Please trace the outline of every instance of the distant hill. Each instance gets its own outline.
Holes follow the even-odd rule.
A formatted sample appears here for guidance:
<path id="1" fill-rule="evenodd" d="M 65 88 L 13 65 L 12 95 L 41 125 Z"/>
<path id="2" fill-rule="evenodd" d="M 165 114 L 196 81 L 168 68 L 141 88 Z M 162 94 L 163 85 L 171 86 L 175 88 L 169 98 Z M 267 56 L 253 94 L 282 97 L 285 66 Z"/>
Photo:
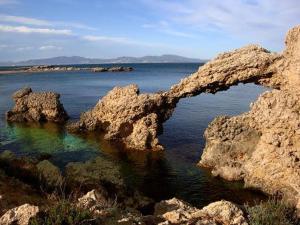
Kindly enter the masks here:
<path id="1" fill-rule="evenodd" d="M 61 56 L 57 57 L 40 59 L 34 59 L 25 61 L 15 62 L 0 62 L 0 66 L 20 66 L 43 65 L 63 65 L 86 64 L 112 64 L 119 63 L 117 64 L 128 63 L 202 63 L 207 61 L 199 59 L 192 58 L 188 58 L 180 56 L 174 55 L 162 55 L 160 56 L 155 56 L 133 57 L 121 57 L 109 59 L 104 59 L 88 58 L 77 56 L 73 56 L 69 57 L 65 56 Z"/>

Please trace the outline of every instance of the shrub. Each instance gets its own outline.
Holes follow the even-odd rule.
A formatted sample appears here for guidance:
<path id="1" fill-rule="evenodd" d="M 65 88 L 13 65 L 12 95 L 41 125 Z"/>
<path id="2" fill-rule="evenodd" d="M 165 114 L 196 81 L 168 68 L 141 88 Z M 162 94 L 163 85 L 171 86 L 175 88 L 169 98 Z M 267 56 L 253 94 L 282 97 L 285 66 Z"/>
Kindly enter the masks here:
<path id="1" fill-rule="evenodd" d="M 88 210 L 80 208 L 70 202 L 66 200 L 62 200 L 49 207 L 48 208 L 45 212 L 41 213 L 35 218 L 31 219 L 29 225 L 92 225 L 97 224 L 96 218 L 93 217 L 92 213 Z"/>
<path id="2" fill-rule="evenodd" d="M 252 225 L 300 225 L 300 222 L 295 215 L 295 211 L 293 208 L 289 207 L 280 200 L 279 200 L 272 198 L 265 202 L 261 202 L 260 204 L 250 207 L 249 205 L 247 205 L 245 207 L 248 214 L 249 224 Z"/>

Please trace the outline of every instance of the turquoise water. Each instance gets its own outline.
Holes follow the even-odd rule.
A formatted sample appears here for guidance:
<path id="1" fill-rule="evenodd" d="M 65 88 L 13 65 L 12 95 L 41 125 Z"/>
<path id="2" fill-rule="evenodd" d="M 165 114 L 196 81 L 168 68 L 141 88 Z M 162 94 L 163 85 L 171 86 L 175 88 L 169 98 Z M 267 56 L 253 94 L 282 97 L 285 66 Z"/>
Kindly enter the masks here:
<path id="1" fill-rule="evenodd" d="M 221 92 L 214 95 L 206 94 L 191 98 L 187 98 L 180 101 L 172 117 L 164 125 L 164 133 L 159 137 L 166 150 L 162 152 L 127 152 L 121 149 L 117 149 L 99 138 L 96 134 L 83 137 L 74 136 L 66 132 L 63 127 L 53 124 L 5 124 L 5 112 L 14 105 L 10 97 L 13 92 L 24 86 L 29 86 L 35 91 L 54 91 L 61 94 L 61 100 L 72 120 L 79 119 L 80 113 L 94 106 L 100 97 L 104 96 L 107 92 L 115 86 L 122 86 L 133 83 L 138 84 L 142 92 L 152 92 L 169 89 L 174 84 L 198 69 L 199 64 L 129 64 L 136 70 L 126 73 L 93 73 L 86 71 L 49 73 L 19 74 L 0 75 L 0 151 L 11 150 L 20 155 L 27 155 L 46 154 L 51 155 L 50 160 L 64 171 L 65 166 L 70 162 L 83 162 L 99 156 L 111 161 L 121 167 L 121 173 L 127 184 L 138 189 L 148 196 L 158 200 L 165 199 L 176 196 L 200 207 L 212 201 L 223 199 L 230 200 L 240 203 L 261 198 L 261 194 L 248 190 L 242 189 L 242 183 L 234 183 L 211 177 L 210 172 L 195 166 L 200 158 L 205 144 L 203 136 L 204 131 L 208 124 L 218 115 L 236 115 L 248 110 L 250 102 L 254 101 L 265 89 L 251 84 L 235 86 L 225 92 Z"/>

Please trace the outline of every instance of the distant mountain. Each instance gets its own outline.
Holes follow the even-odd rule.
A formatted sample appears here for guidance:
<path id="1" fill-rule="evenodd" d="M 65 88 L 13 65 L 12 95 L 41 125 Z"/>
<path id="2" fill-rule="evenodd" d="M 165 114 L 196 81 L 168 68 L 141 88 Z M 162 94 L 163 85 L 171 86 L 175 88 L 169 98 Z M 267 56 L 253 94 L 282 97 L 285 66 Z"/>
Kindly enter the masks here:
<path id="1" fill-rule="evenodd" d="M 180 56 L 174 55 L 163 55 L 159 56 L 155 56 L 133 57 L 121 57 L 109 59 L 104 59 L 88 58 L 77 56 L 70 56 L 72 57 L 63 56 L 50 58 L 38 59 L 34 59 L 25 61 L 15 62 L 0 62 L 0 66 L 20 66 L 43 65 L 63 65 L 86 64 L 112 64 L 119 63 L 117 64 L 128 63 L 202 63 L 207 61 L 199 59 L 192 58 L 188 58 Z"/>

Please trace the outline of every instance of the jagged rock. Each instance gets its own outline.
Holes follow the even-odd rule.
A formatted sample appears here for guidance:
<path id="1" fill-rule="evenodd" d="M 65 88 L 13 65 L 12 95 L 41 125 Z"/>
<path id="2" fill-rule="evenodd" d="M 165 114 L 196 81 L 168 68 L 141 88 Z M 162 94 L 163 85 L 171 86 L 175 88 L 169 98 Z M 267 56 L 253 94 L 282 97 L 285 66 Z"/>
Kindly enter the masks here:
<path id="1" fill-rule="evenodd" d="M 91 210 L 102 202 L 106 202 L 107 201 L 105 196 L 96 190 L 94 188 L 93 190 L 89 192 L 80 198 L 78 200 L 78 205 L 86 209 L 91 209 Z"/>
<path id="2" fill-rule="evenodd" d="M 270 194 L 280 194 L 285 201 L 295 206 L 300 210 L 300 153 L 299 149 L 300 127 L 300 95 L 299 88 L 300 66 L 299 42 L 300 38 L 300 26 L 289 31 L 286 41 L 287 46 L 280 60 L 275 63 L 277 70 L 277 74 L 270 79 L 275 79 L 275 83 L 280 86 L 280 90 L 274 90 L 266 92 L 259 97 L 257 101 L 251 107 L 250 111 L 239 116 L 233 117 L 220 117 L 215 119 L 209 126 L 205 132 L 205 136 L 207 143 L 199 165 L 211 168 L 213 175 L 218 176 L 231 180 L 244 180 L 245 186 L 259 189 Z"/>
<path id="3" fill-rule="evenodd" d="M 162 218 L 166 221 L 159 223 L 160 225 L 167 224 L 182 224 L 189 225 L 187 224 L 206 225 L 216 225 L 220 224 L 233 225 L 246 225 L 248 224 L 245 216 L 244 215 L 243 211 L 233 204 L 229 202 L 224 200 L 212 203 L 201 210 L 191 206 L 189 204 L 175 198 L 155 204 L 155 209 L 154 216 Z"/>
<path id="4" fill-rule="evenodd" d="M 36 93 L 32 92 L 31 88 L 23 88 L 13 94 L 13 98 L 15 102 L 15 106 L 12 110 L 7 112 L 6 115 L 7 121 L 14 122 L 30 122 L 34 121 L 39 122 L 44 121 L 63 122 L 67 120 L 68 116 L 62 105 L 59 100 L 60 96 L 59 94 L 51 92 L 44 92 Z"/>
<path id="5" fill-rule="evenodd" d="M 226 90 L 232 86 L 241 83 L 249 83 L 251 82 L 264 84 L 268 86 L 276 86 L 271 83 L 270 78 L 277 72 L 273 65 L 283 57 L 275 53 L 271 53 L 267 50 L 257 45 L 251 45 L 229 52 L 220 54 L 213 60 L 200 67 L 198 71 L 190 76 L 183 79 L 177 84 L 171 87 L 169 92 L 169 96 L 180 98 L 197 95 L 204 92 L 209 93 L 216 93 L 217 91 Z"/>
<path id="6" fill-rule="evenodd" d="M 93 109 L 83 114 L 78 122 L 69 126 L 70 130 L 77 131 L 92 131 L 97 130 L 105 134 L 105 138 L 109 140 L 120 141 L 128 148 L 137 149 L 162 149 L 157 137 L 162 130 L 162 123 L 170 117 L 177 103 L 181 98 L 198 95 L 203 92 L 212 93 L 227 89 L 239 83 L 255 83 L 276 89 L 262 95 L 252 107 L 250 112 L 236 117 L 221 117 L 214 120 L 205 133 L 207 144 L 199 165 L 212 168 L 213 175 L 218 175 L 230 180 L 244 180 L 246 185 L 260 189 L 270 194 L 281 193 L 286 201 L 300 208 L 300 158 L 299 147 L 300 123 L 299 116 L 300 105 L 299 101 L 300 71 L 300 25 L 289 31 L 286 40 L 286 47 L 283 53 L 272 53 L 257 45 L 252 45 L 219 55 L 213 60 L 202 67 L 195 73 L 173 86 L 168 92 L 149 94 L 139 94 L 138 86 L 132 85 L 122 88 L 118 87 L 109 92 Z"/>
<path id="7" fill-rule="evenodd" d="M 260 96 L 257 102 L 253 104 L 250 112 L 234 117 L 219 117 L 213 121 L 205 132 L 205 136 L 207 143 L 200 162 L 201 166 L 212 168 L 212 174 L 231 180 L 244 180 L 246 186 L 257 188 L 271 194 L 275 194 L 279 193 L 283 195 L 284 199 L 295 206 L 299 204 L 300 196 L 300 155 L 299 148 L 300 128 L 300 94 L 292 90 L 290 91 L 274 90 L 265 93 Z"/>
<path id="8" fill-rule="evenodd" d="M 104 138 L 108 140 L 112 140 L 121 142 L 128 148 L 144 150 L 146 149 L 159 150 L 163 147 L 159 144 L 157 136 L 161 130 L 161 125 L 171 114 L 175 105 L 175 101 L 170 101 L 167 96 L 160 94 L 139 94 L 139 88 L 135 85 L 130 85 L 125 87 L 116 87 L 100 100 L 95 107 L 91 110 L 82 114 L 79 122 L 71 124 L 68 127 L 69 131 L 73 132 L 88 131 L 93 131 L 97 130 L 105 134 Z"/>
<path id="9" fill-rule="evenodd" d="M 0 219 L 0 224 L 3 225 L 11 225 L 15 224 L 22 225 L 28 225 L 30 219 L 36 216 L 39 211 L 39 209 L 37 206 L 33 206 L 28 204 L 24 204 L 24 205 L 14 208 L 6 212 Z"/>
<path id="10" fill-rule="evenodd" d="M 100 100 L 94 108 L 81 116 L 80 121 L 69 126 L 69 131 L 87 131 L 98 130 L 105 134 L 105 138 L 109 140 L 120 141 L 128 148 L 139 149 L 162 149 L 157 137 L 160 133 L 162 129 L 162 123 L 170 117 L 178 101 L 182 98 L 189 96 L 194 96 L 203 92 L 212 93 L 230 88 L 231 86 L 240 83 L 249 83 L 251 82 L 275 88 L 282 88 L 289 83 L 295 83 L 296 77 L 289 79 L 286 78 L 285 74 L 297 74 L 296 66 L 299 66 L 299 62 L 294 58 L 298 56 L 296 44 L 300 41 L 297 38 L 299 28 L 294 28 L 289 34 L 287 40 L 287 50 L 282 54 L 272 53 L 262 47 L 255 45 L 251 45 L 229 52 L 221 54 L 214 59 L 203 66 L 195 73 L 184 79 L 178 84 L 172 86 L 170 90 L 162 93 L 146 94 L 139 94 L 138 86 L 132 85 L 122 88 L 116 87 Z"/>

